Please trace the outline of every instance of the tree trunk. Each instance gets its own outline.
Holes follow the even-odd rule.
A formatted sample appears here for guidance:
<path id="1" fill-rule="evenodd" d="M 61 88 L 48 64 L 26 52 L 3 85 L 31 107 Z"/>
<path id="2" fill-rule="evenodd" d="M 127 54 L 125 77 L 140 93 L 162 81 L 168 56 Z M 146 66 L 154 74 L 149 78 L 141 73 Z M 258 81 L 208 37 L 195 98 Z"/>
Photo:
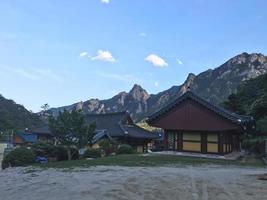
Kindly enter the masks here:
<path id="1" fill-rule="evenodd" d="M 71 149 L 69 147 L 67 150 L 68 157 L 68 161 L 70 161 L 72 157 L 71 153 Z"/>

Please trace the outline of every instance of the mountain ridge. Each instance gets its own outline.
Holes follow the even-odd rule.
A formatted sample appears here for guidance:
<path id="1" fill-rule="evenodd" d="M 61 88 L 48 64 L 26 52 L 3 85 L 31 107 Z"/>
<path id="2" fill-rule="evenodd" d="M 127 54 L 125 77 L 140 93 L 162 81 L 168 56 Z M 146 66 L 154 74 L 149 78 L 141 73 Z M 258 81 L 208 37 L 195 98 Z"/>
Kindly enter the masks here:
<path id="1" fill-rule="evenodd" d="M 55 116 L 59 111 L 77 109 L 81 109 L 84 114 L 95 113 L 104 113 L 117 112 L 127 110 L 132 113 L 134 120 L 141 120 L 151 114 L 156 110 L 163 106 L 175 97 L 179 96 L 186 92 L 188 88 L 202 97 L 215 104 L 220 104 L 227 99 L 229 95 L 236 92 L 239 85 L 244 81 L 255 78 L 267 72 L 267 57 L 260 53 L 253 53 L 249 54 L 245 52 L 235 56 L 216 68 L 206 70 L 197 75 L 189 73 L 184 83 L 180 85 L 175 85 L 168 89 L 156 94 L 150 94 L 138 84 L 135 84 L 132 89 L 128 92 L 123 91 L 114 96 L 109 99 L 102 100 L 96 99 L 90 99 L 86 101 L 72 104 L 72 105 L 49 109 Z"/>
<path id="2" fill-rule="evenodd" d="M 43 125 L 43 123 L 37 114 L 33 113 L 29 111 L 23 106 L 14 102 L 13 100 L 7 99 L 0 95 L 0 132 L 4 132 L 10 130 L 14 130 L 21 129 L 30 128 L 38 126 Z"/>

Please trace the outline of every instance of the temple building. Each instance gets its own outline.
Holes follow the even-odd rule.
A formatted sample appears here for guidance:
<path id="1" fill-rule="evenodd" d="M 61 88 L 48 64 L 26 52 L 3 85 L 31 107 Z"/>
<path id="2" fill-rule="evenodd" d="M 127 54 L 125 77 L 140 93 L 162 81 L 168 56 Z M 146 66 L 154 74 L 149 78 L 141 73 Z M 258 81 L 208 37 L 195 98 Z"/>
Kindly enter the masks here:
<path id="1" fill-rule="evenodd" d="M 133 121 L 128 112 L 116 112 L 118 113 L 96 114 L 89 114 L 84 116 L 88 124 L 96 123 L 95 135 L 94 136 L 92 142 L 95 146 L 100 141 L 105 138 L 110 139 L 108 140 L 113 140 L 120 144 L 128 144 L 132 146 L 136 151 L 142 153 L 148 151 L 148 146 L 152 141 L 152 140 L 160 137 L 159 134 L 148 131 L 136 125 Z"/>
<path id="2" fill-rule="evenodd" d="M 196 95 L 192 91 L 188 91 L 161 109 L 150 116 L 147 121 L 149 125 L 164 129 L 164 150 L 170 150 L 184 152 L 191 152 L 217 154 L 226 154 L 235 151 L 241 151 L 241 136 L 255 127 L 255 122 L 253 118 L 249 116 L 238 115 L 213 104 Z"/>

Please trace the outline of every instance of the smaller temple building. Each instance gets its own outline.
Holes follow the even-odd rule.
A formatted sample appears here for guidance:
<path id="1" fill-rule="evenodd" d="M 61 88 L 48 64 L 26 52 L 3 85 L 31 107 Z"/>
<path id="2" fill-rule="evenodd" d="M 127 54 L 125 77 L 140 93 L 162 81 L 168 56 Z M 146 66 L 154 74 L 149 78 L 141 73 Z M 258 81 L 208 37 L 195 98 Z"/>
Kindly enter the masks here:
<path id="1" fill-rule="evenodd" d="M 255 128 L 255 122 L 253 118 L 249 116 L 244 116 L 233 113 L 211 103 L 198 96 L 191 91 L 187 91 L 187 92 L 150 116 L 147 121 L 150 126 L 161 128 L 164 130 L 164 149 L 169 150 L 185 152 L 192 152 L 214 154 L 226 154 L 235 151 L 241 151 L 241 136 L 248 131 Z"/>
<path id="2" fill-rule="evenodd" d="M 53 143 L 55 142 L 54 136 L 49 129 L 48 125 L 46 125 L 44 126 L 32 129 L 27 129 L 23 131 L 17 131 L 12 140 L 12 144 L 16 146 L 21 146 L 31 144 L 42 141 L 42 142 L 46 142 Z"/>
<path id="3" fill-rule="evenodd" d="M 96 123 L 96 129 L 95 134 L 92 141 L 93 144 L 97 144 L 101 139 L 106 138 L 110 139 L 122 144 L 128 144 L 132 146 L 138 152 L 147 152 L 148 144 L 154 139 L 158 138 L 159 135 L 146 130 L 136 125 L 133 121 L 128 112 L 116 112 L 118 113 L 98 114 L 89 114 L 84 116 L 86 120 L 89 124 Z"/>

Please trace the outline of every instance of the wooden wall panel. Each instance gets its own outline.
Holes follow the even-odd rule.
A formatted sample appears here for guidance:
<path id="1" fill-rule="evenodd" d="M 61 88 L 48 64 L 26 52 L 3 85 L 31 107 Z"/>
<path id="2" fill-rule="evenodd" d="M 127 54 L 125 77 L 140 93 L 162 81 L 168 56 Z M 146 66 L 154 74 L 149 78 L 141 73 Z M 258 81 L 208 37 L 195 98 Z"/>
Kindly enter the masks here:
<path id="1" fill-rule="evenodd" d="M 180 130 L 201 131 L 220 131 L 235 130 L 239 130 L 239 126 L 229 120 L 226 119 L 203 106 L 189 99 L 179 105 L 171 111 L 163 115 L 156 120 L 151 123 L 153 126 L 162 128 L 166 130 Z"/>
<path id="2" fill-rule="evenodd" d="M 218 144 L 214 143 L 207 143 L 207 152 L 210 153 L 218 153 Z"/>
<path id="3" fill-rule="evenodd" d="M 200 141 L 201 141 L 201 133 L 195 132 L 184 132 L 183 135 L 183 140 Z"/>
<path id="4" fill-rule="evenodd" d="M 194 151 L 201 152 L 201 143 L 199 142 L 183 142 L 183 150 L 186 151 Z"/>

